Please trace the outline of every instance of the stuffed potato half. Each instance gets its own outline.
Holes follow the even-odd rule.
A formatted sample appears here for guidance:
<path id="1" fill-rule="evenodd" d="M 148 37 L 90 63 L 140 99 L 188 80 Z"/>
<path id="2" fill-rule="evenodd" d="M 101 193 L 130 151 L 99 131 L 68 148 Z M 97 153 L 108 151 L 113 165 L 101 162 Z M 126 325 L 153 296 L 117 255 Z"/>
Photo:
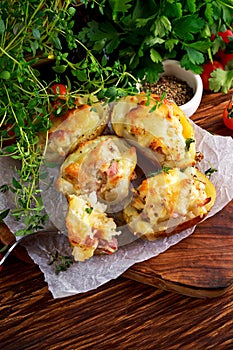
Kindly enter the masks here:
<path id="1" fill-rule="evenodd" d="M 167 172 L 163 172 L 159 174 L 144 180 L 141 184 L 135 191 L 133 200 L 124 210 L 124 217 L 129 226 L 130 230 L 136 235 L 149 240 L 154 240 L 163 236 L 168 236 L 186 229 L 192 227 L 204 218 L 210 210 L 215 202 L 216 194 L 215 188 L 208 178 L 194 167 L 189 167 L 182 171 L 176 168 L 171 169 Z"/>
<path id="2" fill-rule="evenodd" d="M 152 150 L 158 161 L 162 165 L 170 167 L 184 168 L 195 164 L 196 153 L 194 131 L 190 122 L 181 109 L 174 103 L 165 99 L 161 100 L 158 96 L 152 95 L 149 97 L 143 93 L 137 95 L 124 97 L 114 104 L 111 115 L 111 121 L 113 129 L 118 136 L 133 140 L 143 147 L 148 148 Z"/>
<path id="3" fill-rule="evenodd" d="M 118 249 L 118 243 L 116 237 L 121 234 L 113 218 L 108 216 L 109 208 L 115 213 L 119 210 L 119 206 L 123 208 L 123 204 L 129 193 L 131 177 L 134 177 L 134 171 L 137 161 L 136 150 L 122 139 L 111 135 L 103 135 L 94 139 L 82 143 L 75 152 L 71 153 L 65 160 L 61 167 L 59 176 L 56 185 L 57 189 L 67 197 L 68 203 L 68 210 L 66 218 L 66 225 L 68 232 L 68 236 L 72 249 L 72 253 L 76 261 L 83 261 L 98 253 L 110 254 L 114 252 Z"/>
<path id="4" fill-rule="evenodd" d="M 97 102 L 91 105 L 77 102 L 76 108 L 71 109 L 60 116 L 51 115 L 50 119 L 52 125 L 48 132 L 48 142 L 46 154 L 46 160 L 53 160 L 58 158 L 56 157 L 64 157 L 75 150 L 79 144 L 85 141 L 93 139 L 102 133 L 108 122 L 109 116 L 109 106 L 103 103 Z M 45 135 L 40 135 L 40 144 L 45 144 Z"/>
<path id="5" fill-rule="evenodd" d="M 98 202 L 95 191 L 92 193 L 78 196 L 74 195 L 68 195 L 68 212 L 66 218 L 66 224 L 68 231 L 68 236 L 72 249 L 72 253 L 75 261 L 84 261 L 90 258 L 97 253 L 112 254 L 118 249 L 118 244 L 116 236 L 122 233 L 118 230 L 113 219 L 108 217 L 105 211 L 107 207 L 102 203 Z"/>
<path id="6" fill-rule="evenodd" d="M 62 164 L 59 177 L 56 184 L 58 190 L 66 195 L 71 194 L 79 195 L 96 192 L 97 198 L 106 204 L 115 205 L 122 202 L 128 195 L 130 187 L 130 181 L 134 176 L 134 172 L 137 162 L 137 157 L 135 148 L 130 145 L 124 140 L 112 135 L 103 135 L 92 140 L 82 143 L 75 152 L 71 153 Z"/>

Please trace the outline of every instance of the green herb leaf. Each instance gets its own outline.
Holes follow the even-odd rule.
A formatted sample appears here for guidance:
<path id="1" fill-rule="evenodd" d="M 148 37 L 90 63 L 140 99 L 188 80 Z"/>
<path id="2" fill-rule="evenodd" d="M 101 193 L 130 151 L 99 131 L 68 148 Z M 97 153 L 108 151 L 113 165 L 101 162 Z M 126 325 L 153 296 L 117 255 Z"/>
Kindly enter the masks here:
<path id="1" fill-rule="evenodd" d="M 0 34 L 3 34 L 5 31 L 5 24 L 3 20 L 1 18 L 0 21 Z"/>
<path id="2" fill-rule="evenodd" d="M 158 51 L 156 51 L 156 50 L 152 48 L 150 51 L 150 56 L 153 62 L 157 63 L 162 61 L 162 58 Z"/>
<path id="3" fill-rule="evenodd" d="M 64 73 L 66 71 L 67 67 L 67 65 L 56 65 L 58 66 L 53 66 L 52 69 L 57 73 Z"/>
<path id="4" fill-rule="evenodd" d="M 198 17 L 197 13 L 192 15 L 188 15 L 180 17 L 182 18 L 175 19 L 173 23 L 174 25 L 174 31 L 179 38 L 183 40 L 193 40 L 194 38 L 193 34 L 198 33 L 199 33 L 202 28 L 204 27 L 205 23 L 204 19 L 199 17 Z"/>
<path id="5" fill-rule="evenodd" d="M 40 32 L 37 28 L 33 28 L 32 31 L 33 36 L 36 40 L 40 40 L 41 34 L 40 36 Z"/>
<path id="6" fill-rule="evenodd" d="M 192 13 L 196 12 L 196 0 L 187 0 L 187 5 L 190 12 Z"/>
<path id="7" fill-rule="evenodd" d="M 89 214 L 91 214 L 93 210 L 93 207 L 88 207 L 84 209 L 86 210 L 85 211 Z"/>
<path id="8" fill-rule="evenodd" d="M 0 222 L 7 217 L 10 211 L 10 209 L 5 209 L 7 210 L 0 211 Z"/>
<path id="9" fill-rule="evenodd" d="M 219 171 L 215 168 L 210 168 L 206 170 L 205 173 L 206 176 L 210 177 L 213 173 Z"/>
<path id="10" fill-rule="evenodd" d="M 116 12 L 120 12 L 124 13 L 126 12 L 131 8 L 132 4 L 132 0 L 110 0 L 108 1 L 114 13 Z"/>
<path id="11" fill-rule="evenodd" d="M 69 7 L 68 10 L 69 15 L 74 16 L 76 12 L 76 9 L 73 7 Z"/>
<path id="12" fill-rule="evenodd" d="M 11 76 L 10 72 L 5 70 L 0 73 L 0 78 L 5 80 L 9 80 Z"/>
<path id="13" fill-rule="evenodd" d="M 51 259 L 48 263 L 48 265 L 55 265 L 55 273 L 58 275 L 60 272 L 65 271 L 73 264 L 73 261 L 71 257 L 64 255 L 60 254 L 56 249 L 55 253 L 52 253 L 51 255 Z"/>
<path id="14" fill-rule="evenodd" d="M 233 88 L 233 70 L 227 71 L 225 71 L 221 69 L 216 69 L 211 73 L 211 77 L 209 79 L 209 83 L 210 89 L 214 91 L 214 92 L 218 92 L 220 89 L 223 93 L 227 93 L 232 86 Z"/>
<path id="15" fill-rule="evenodd" d="M 203 54 L 195 49 L 194 49 L 190 47 L 185 47 L 188 56 L 190 61 L 193 65 L 198 65 L 203 64 L 205 59 Z"/>
<path id="16" fill-rule="evenodd" d="M 17 189 L 22 189 L 22 185 L 18 182 L 19 181 L 14 178 L 16 177 L 13 177 L 12 180 L 13 187 Z"/>
<path id="17" fill-rule="evenodd" d="M 195 140 L 191 138 L 187 138 L 185 142 L 186 143 L 185 150 L 187 153 L 189 151 L 191 143 L 194 143 L 195 141 Z"/>
<path id="18" fill-rule="evenodd" d="M 154 30 L 154 36 L 157 37 L 155 36 L 163 37 L 170 32 L 172 28 L 170 20 L 165 16 L 160 16 L 162 17 L 157 18 L 154 23 L 152 29 L 153 32 Z"/>
<path id="19" fill-rule="evenodd" d="M 162 165 L 162 170 L 163 172 L 168 174 L 171 169 L 170 167 L 165 167 L 167 166 Z"/>

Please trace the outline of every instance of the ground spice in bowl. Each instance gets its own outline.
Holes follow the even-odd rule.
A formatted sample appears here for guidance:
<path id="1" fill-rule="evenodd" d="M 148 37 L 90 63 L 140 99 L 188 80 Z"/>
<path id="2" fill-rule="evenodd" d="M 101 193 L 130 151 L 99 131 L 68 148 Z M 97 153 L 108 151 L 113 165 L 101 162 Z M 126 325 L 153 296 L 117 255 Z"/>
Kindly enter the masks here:
<path id="1" fill-rule="evenodd" d="M 164 75 L 160 77 L 160 78 L 157 82 L 153 84 L 145 83 L 143 86 L 143 91 L 149 90 L 152 94 L 153 93 L 160 95 L 165 92 L 166 94 L 166 99 L 172 100 L 179 106 L 183 105 L 189 101 L 193 97 L 194 93 L 192 88 L 184 81 L 183 81 L 172 75 Z"/>

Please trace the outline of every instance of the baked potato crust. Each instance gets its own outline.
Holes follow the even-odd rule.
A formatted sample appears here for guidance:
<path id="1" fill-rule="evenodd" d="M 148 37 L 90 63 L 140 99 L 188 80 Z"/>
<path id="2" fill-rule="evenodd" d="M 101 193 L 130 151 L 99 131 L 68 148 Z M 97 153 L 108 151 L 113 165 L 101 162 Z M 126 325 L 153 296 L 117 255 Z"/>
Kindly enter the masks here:
<path id="1" fill-rule="evenodd" d="M 149 100 L 147 95 L 142 93 L 137 95 L 124 97 L 114 104 L 111 115 L 111 121 L 113 129 L 118 136 L 138 142 L 138 144 L 153 151 L 157 158 L 160 164 L 165 166 L 183 168 L 195 165 L 196 160 L 195 137 L 193 127 L 188 118 L 178 106 L 173 102 L 164 99 L 161 101 L 159 97 L 155 95 L 151 95 Z"/>

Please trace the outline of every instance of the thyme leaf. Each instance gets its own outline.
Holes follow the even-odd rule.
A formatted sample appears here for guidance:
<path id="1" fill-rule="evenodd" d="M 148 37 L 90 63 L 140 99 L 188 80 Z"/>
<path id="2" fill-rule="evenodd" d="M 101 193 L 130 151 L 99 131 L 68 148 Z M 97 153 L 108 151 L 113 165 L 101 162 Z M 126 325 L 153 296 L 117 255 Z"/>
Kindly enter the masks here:
<path id="1" fill-rule="evenodd" d="M 57 250 L 55 252 L 51 254 L 51 259 L 48 263 L 48 265 L 54 265 L 55 267 L 55 273 L 58 275 L 60 272 L 65 271 L 73 264 L 73 261 L 71 257 L 64 255 L 60 254 Z"/>

